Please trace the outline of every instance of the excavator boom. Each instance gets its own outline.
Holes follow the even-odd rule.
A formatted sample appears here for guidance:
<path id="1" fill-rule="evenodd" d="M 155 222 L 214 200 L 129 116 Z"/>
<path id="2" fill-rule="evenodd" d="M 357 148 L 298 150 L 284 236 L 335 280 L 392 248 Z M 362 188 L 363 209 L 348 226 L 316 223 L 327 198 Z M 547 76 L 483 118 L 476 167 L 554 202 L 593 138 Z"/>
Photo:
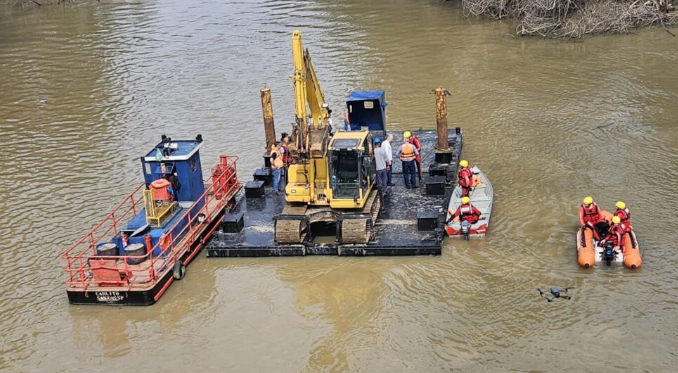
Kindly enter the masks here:
<path id="1" fill-rule="evenodd" d="M 299 161 L 310 158 L 322 158 L 326 156 L 327 144 L 329 140 L 329 130 L 328 126 L 329 116 L 329 110 L 312 64 L 309 50 L 304 50 L 300 31 L 294 30 L 292 40 L 294 67 L 295 116 L 294 143 L 290 150 L 291 155 Z"/>

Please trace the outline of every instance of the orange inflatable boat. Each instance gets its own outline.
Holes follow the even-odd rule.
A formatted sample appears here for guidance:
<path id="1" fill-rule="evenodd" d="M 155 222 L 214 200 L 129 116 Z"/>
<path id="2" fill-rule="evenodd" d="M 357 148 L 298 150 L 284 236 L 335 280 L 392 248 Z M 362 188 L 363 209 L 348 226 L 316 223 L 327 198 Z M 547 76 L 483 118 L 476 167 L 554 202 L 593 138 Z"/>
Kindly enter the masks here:
<path id="1" fill-rule="evenodd" d="M 613 250 L 612 251 L 606 250 L 607 248 L 599 246 L 599 242 L 594 239 L 592 229 L 580 229 L 577 234 L 577 244 L 578 262 L 580 266 L 587 268 L 592 267 L 599 262 L 605 262 L 609 265 L 613 262 L 623 263 L 627 268 L 634 269 L 638 268 L 642 265 L 642 260 L 637 239 L 633 230 L 627 231 L 624 246 L 621 253 Z M 610 223 L 612 215 L 609 211 L 602 211 L 604 219 Z"/>

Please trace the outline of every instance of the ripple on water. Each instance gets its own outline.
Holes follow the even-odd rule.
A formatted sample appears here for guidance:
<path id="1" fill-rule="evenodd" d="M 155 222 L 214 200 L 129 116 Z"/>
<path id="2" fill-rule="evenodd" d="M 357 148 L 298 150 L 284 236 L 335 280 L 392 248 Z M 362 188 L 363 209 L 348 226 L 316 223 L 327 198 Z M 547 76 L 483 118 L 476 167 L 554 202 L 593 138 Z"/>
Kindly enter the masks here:
<path id="1" fill-rule="evenodd" d="M 678 178 L 674 104 L 678 79 L 670 63 L 678 58 L 672 39 L 648 31 L 625 37 L 591 38 L 579 43 L 507 37 L 514 31 L 512 24 L 463 18 L 458 6 L 449 2 L 361 1 L 162 1 L 156 2 L 95 2 L 61 7 L 1 8 L 0 66 L 6 73 L 0 81 L 0 129 L 6 155 L 0 168 L 0 242 L 4 280 L 0 285 L 0 324 L 5 334 L 0 367 L 22 371 L 65 371 L 85 365 L 92 371 L 143 369 L 153 355 L 153 370 L 171 370 L 184 364 L 185 350 L 195 351 L 192 368 L 202 371 L 553 371 L 623 371 L 633 366 L 655 372 L 672 371 L 676 295 L 673 223 L 678 201 L 671 188 Z M 290 30 L 301 28 L 330 106 L 340 115 L 346 94 L 353 89 L 387 89 L 389 128 L 434 128 L 431 90 L 441 83 L 453 93 L 449 100 L 450 124 L 465 128 L 464 156 L 490 176 L 497 194 L 490 229 L 486 239 L 448 240 L 441 257 L 391 258 L 285 258 L 195 261 L 187 280 L 176 283 L 158 305 L 141 309 L 116 309 L 67 306 L 60 253 L 139 182 L 138 156 L 164 133 L 176 138 L 204 135 L 203 166 L 208 167 L 223 152 L 239 155 L 242 180 L 260 165 L 263 135 L 258 89 L 264 84 L 271 87 L 278 133 L 289 129 L 294 109 L 291 82 Z M 574 240 L 577 207 L 583 196 L 591 194 L 606 209 L 622 198 L 630 207 L 644 254 L 644 268 L 634 272 L 618 268 L 583 270 L 576 266 Z M 547 303 L 535 290 L 552 286 L 575 286 L 572 301 Z"/>

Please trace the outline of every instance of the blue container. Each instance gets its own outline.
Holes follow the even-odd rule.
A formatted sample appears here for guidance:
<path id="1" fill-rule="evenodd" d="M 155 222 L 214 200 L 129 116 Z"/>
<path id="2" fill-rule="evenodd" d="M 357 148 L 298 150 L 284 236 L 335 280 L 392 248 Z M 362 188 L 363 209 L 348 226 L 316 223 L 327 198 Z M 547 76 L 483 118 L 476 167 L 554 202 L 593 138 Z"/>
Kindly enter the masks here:
<path id="1" fill-rule="evenodd" d="M 97 257 L 98 256 L 114 256 L 118 255 L 118 248 L 116 244 L 112 243 L 102 243 L 96 246 Z"/>
<path id="2" fill-rule="evenodd" d="M 125 247 L 125 252 L 127 256 L 140 256 L 146 254 L 146 250 L 145 245 L 141 244 L 131 244 Z M 146 260 L 146 256 L 141 258 L 128 258 L 127 260 L 128 264 L 139 264 Z"/>
<path id="3" fill-rule="evenodd" d="M 166 230 L 164 229 L 152 229 L 149 233 L 149 234 L 151 238 L 151 247 L 155 248 L 152 253 L 153 257 L 159 257 L 161 254 L 163 250 L 159 244 L 156 248 L 156 245 L 164 234 Z"/>

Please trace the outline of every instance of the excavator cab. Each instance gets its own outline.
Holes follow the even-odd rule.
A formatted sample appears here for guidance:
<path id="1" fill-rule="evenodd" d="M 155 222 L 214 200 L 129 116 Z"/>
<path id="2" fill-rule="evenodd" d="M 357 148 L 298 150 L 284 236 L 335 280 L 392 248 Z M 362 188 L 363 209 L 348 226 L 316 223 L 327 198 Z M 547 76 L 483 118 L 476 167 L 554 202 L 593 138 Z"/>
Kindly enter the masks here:
<path id="1" fill-rule="evenodd" d="M 332 192 L 332 207 L 362 207 L 370 188 L 374 184 L 376 170 L 373 152 L 373 139 L 371 133 L 367 131 L 359 131 L 345 132 L 341 131 L 334 135 L 329 148 L 329 163 L 330 185 Z"/>

